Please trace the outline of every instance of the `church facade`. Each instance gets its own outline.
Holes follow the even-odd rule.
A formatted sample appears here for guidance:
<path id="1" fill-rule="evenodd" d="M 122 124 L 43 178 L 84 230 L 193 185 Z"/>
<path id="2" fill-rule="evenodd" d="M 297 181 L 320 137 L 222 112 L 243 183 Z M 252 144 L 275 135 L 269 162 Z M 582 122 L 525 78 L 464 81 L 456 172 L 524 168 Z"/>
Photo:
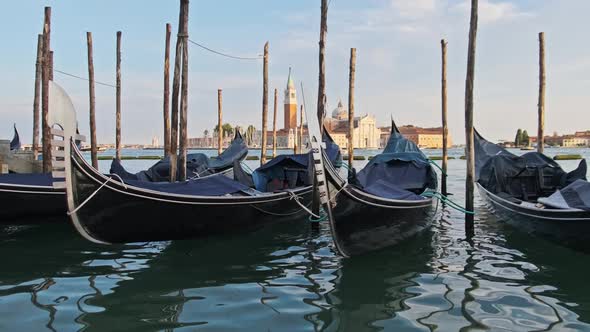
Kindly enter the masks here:
<path id="1" fill-rule="evenodd" d="M 374 116 L 366 113 L 365 115 L 354 118 L 353 141 L 354 148 L 361 148 L 376 149 L 380 147 L 380 141 L 381 131 L 376 125 L 376 120 Z M 325 118 L 325 125 L 327 129 L 331 134 L 335 142 L 343 149 L 347 148 L 348 144 L 348 139 L 347 139 L 349 127 L 348 118 L 348 109 L 344 107 L 341 100 L 333 111 L 330 118 Z"/>

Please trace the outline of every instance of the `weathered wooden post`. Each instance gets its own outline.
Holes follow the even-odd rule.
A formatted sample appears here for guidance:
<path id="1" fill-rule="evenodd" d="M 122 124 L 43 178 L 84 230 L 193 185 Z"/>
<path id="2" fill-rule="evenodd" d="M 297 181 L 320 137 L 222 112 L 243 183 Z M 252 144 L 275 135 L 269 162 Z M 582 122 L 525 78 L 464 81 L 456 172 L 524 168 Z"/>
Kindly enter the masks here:
<path id="1" fill-rule="evenodd" d="M 278 91 L 276 88 L 274 91 L 274 100 L 273 129 L 273 150 L 272 157 L 274 158 L 276 157 L 277 143 L 277 133 L 276 129 L 277 123 L 277 119 L 278 99 Z"/>
<path id="2" fill-rule="evenodd" d="M 300 106 L 300 118 L 299 122 L 300 126 L 299 135 L 299 153 L 303 153 L 303 141 L 304 137 L 303 122 L 304 116 L 303 114 L 304 110 L 304 106 L 302 103 Z"/>
<path id="3" fill-rule="evenodd" d="M 171 24 L 167 23 L 166 26 L 165 51 L 164 72 L 164 87 L 163 110 L 164 134 L 164 155 L 165 157 L 170 155 L 171 147 L 171 136 L 170 132 L 171 128 L 170 119 L 170 75 L 170 51 L 171 29 Z"/>
<path id="4" fill-rule="evenodd" d="M 354 149 L 354 109 L 354 95 L 355 83 L 356 61 L 356 48 L 351 48 L 350 56 L 349 75 L 349 86 L 348 105 L 349 109 L 348 116 L 348 156 L 349 174 L 351 174 L 353 169 Z"/>
<path id="5" fill-rule="evenodd" d="M 43 35 L 39 33 L 38 37 L 37 50 L 37 54 L 35 68 L 35 81 L 34 90 L 33 113 L 33 139 L 32 148 L 33 152 L 34 160 L 38 160 L 39 140 L 39 121 L 40 111 L 39 107 L 40 101 L 39 103 L 41 88 L 42 65 L 43 53 Z"/>
<path id="6" fill-rule="evenodd" d="M 468 58 L 466 79 L 465 100 L 465 122 L 466 144 L 466 156 L 467 162 L 466 187 L 465 208 L 469 211 L 474 211 L 474 190 L 475 172 L 474 149 L 473 109 L 473 96 L 475 73 L 476 42 L 478 21 L 478 0 L 471 0 L 471 11 L 469 35 Z M 465 215 L 466 227 L 466 232 L 473 235 L 473 229 L 474 215 L 469 213 Z"/>
<path id="7" fill-rule="evenodd" d="M 91 144 L 91 154 L 92 166 L 96 169 L 98 169 L 97 148 L 96 130 L 95 109 L 95 86 L 94 77 L 93 54 L 92 32 L 87 32 L 88 65 L 89 83 L 89 108 Z"/>
<path id="8" fill-rule="evenodd" d="M 327 0 L 321 0 L 321 19 L 320 30 L 319 53 L 319 72 L 318 87 L 317 114 L 320 125 L 323 129 L 323 116 L 325 105 L 325 47 L 327 32 L 327 13 L 328 9 Z"/>
<path id="9" fill-rule="evenodd" d="M 218 89 L 218 154 L 219 156 L 222 152 L 223 148 L 223 139 L 222 118 L 222 89 Z"/>
<path id="10" fill-rule="evenodd" d="M 296 125 L 294 129 L 295 129 L 294 134 L 294 138 L 293 153 L 296 154 L 298 153 L 298 141 L 299 137 L 298 130 L 298 126 Z"/>
<path id="11" fill-rule="evenodd" d="M 183 22 L 182 35 L 178 37 L 182 39 L 182 69 L 181 86 L 180 115 L 180 119 L 179 156 L 180 154 L 179 163 L 179 181 L 185 181 L 187 176 L 186 165 L 187 156 L 188 134 L 188 65 L 188 36 L 189 0 L 181 0 L 181 18 Z"/>
<path id="12" fill-rule="evenodd" d="M 442 163 L 441 186 L 441 191 L 443 195 L 447 195 L 447 179 L 448 157 L 448 138 L 447 115 L 447 69 L 446 65 L 447 59 L 447 43 L 444 39 L 441 40 L 442 62 L 441 85 L 441 94 L 442 116 L 442 128 L 443 132 L 442 143 L 443 144 L 442 149 Z"/>
<path id="13" fill-rule="evenodd" d="M 538 125 L 537 146 L 537 150 L 540 154 L 544 152 L 544 133 L 545 111 L 545 88 L 546 84 L 545 63 L 545 43 L 544 32 L 540 32 L 539 35 L 539 85 L 538 108 Z"/>
<path id="14" fill-rule="evenodd" d="M 267 124 L 268 102 L 268 51 L 269 45 L 268 40 L 264 46 L 263 72 L 263 98 L 262 105 L 263 103 L 262 116 L 262 129 L 261 152 L 261 165 L 266 164 L 267 138 Z"/>
<path id="15" fill-rule="evenodd" d="M 53 71 L 54 65 L 54 51 L 50 50 L 49 53 L 49 80 L 53 81 L 53 80 L 54 74 L 53 76 L 54 70 Z"/>
<path id="16" fill-rule="evenodd" d="M 171 111 L 171 134 L 170 169 L 170 181 L 175 183 L 178 170 L 178 147 L 179 137 L 178 133 L 179 129 L 179 104 L 182 57 L 184 44 L 183 43 L 182 33 L 184 30 L 185 18 L 183 13 L 184 3 L 186 2 L 188 8 L 188 0 L 180 0 L 180 4 L 179 19 L 177 37 L 175 59 L 175 64 L 173 77 Z"/>
<path id="17" fill-rule="evenodd" d="M 44 25 L 43 34 L 43 53 L 41 99 L 42 98 L 42 137 L 43 173 L 50 173 L 52 169 L 51 139 L 49 119 L 49 88 L 50 72 L 49 59 L 51 24 L 51 7 L 45 7 Z"/>
<path id="18" fill-rule="evenodd" d="M 121 38 L 122 32 L 117 30 L 116 37 L 117 37 L 116 42 L 116 144 L 116 159 L 121 161 Z"/>
<path id="19" fill-rule="evenodd" d="M 319 53 L 319 64 L 317 112 L 318 121 L 323 134 L 323 122 L 326 99 L 325 90 L 325 48 L 327 33 L 328 0 L 321 0 L 321 15 L 320 30 Z M 317 179 L 314 175 L 314 184 L 313 188 L 315 188 L 312 192 L 312 212 L 316 215 L 320 215 L 320 199 L 318 189 L 317 191 L 318 185 Z"/>

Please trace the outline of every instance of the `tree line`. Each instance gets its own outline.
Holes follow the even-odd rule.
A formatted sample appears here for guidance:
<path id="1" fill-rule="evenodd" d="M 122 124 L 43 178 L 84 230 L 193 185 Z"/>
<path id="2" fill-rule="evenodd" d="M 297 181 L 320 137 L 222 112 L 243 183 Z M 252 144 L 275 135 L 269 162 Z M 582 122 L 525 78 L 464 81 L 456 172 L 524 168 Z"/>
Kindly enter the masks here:
<path id="1" fill-rule="evenodd" d="M 254 135 L 257 129 L 252 125 L 248 126 L 244 132 L 239 126 L 235 127 L 228 123 L 226 123 L 221 126 L 222 137 L 233 137 L 235 134 L 235 129 L 240 130 L 240 133 L 242 133 L 247 144 L 251 145 L 254 140 Z M 217 137 L 219 132 L 219 124 L 213 128 L 213 137 Z M 204 130 L 203 135 L 206 138 L 208 138 L 210 134 L 209 130 Z"/>
<path id="2" fill-rule="evenodd" d="M 514 143 L 516 147 L 530 146 L 530 138 L 528 134 L 527 130 L 523 130 L 519 128 L 516 134 Z"/>

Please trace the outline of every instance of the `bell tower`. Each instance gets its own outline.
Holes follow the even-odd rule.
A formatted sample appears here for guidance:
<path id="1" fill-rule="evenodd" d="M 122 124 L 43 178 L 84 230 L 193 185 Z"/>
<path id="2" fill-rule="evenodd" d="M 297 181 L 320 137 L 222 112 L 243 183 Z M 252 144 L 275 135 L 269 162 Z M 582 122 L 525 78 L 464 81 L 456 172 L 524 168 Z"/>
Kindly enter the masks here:
<path id="1" fill-rule="evenodd" d="M 284 104 L 284 129 L 288 130 L 291 129 L 295 129 L 297 126 L 297 101 L 295 85 L 291 75 L 291 68 L 289 68 L 289 74 L 287 84 L 285 91 Z"/>

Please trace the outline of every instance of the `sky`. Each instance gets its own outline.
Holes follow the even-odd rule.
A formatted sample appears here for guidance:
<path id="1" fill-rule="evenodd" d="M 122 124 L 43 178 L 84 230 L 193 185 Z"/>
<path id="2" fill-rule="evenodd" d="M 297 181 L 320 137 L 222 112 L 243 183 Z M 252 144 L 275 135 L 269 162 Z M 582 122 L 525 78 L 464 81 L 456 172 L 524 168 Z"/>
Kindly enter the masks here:
<path id="1" fill-rule="evenodd" d="M 169 0 L 84 0 L 23 0 L 7 2 L 0 13 L 0 38 L 3 42 L 0 69 L 0 137 L 11 138 L 11 123 L 16 123 L 24 143 L 30 143 L 32 134 L 32 111 L 37 35 L 42 29 L 44 6 L 52 6 L 52 45 L 55 69 L 88 78 L 86 32 L 93 32 L 95 80 L 113 85 L 115 80 L 116 31 L 122 30 L 122 139 L 125 144 L 149 143 L 154 135 L 162 138 L 163 71 L 165 24 L 171 22 L 173 29 L 172 54 L 178 22 L 179 1 Z M 330 0 L 326 54 L 326 82 L 329 115 L 340 99 L 346 104 L 348 93 L 348 68 L 350 48 L 357 47 L 355 114 L 375 114 L 379 126 L 387 126 L 391 115 L 397 123 L 431 127 L 441 125 L 440 81 L 441 62 L 440 39 L 448 40 L 448 90 L 449 130 L 455 143 L 464 143 L 464 100 L 470 0 Z M 586 43 L 585 32 L 590 31 L 590 0 L 480 0 L 480 21 L 477 40 L 474 125 L 486 137 L 493 140 L 513 138 L 517 128 L 527 129 L 530 134 L 536 133 L 538 86 L 538 32 L 545 31 L 547 72 L 546 133 L 568 133 L 589 128 L 590 43 Z M 265 0 L 223 0 L 211 1 L 191 0 L 188 38 L 216 50 L 237 56 L 254 57 L 262 53 L 265 41 L 270 43 L 269 78 L 269 114 L 272 114 L 272 90 L 279 89 L 279 127 L 282 127 L 282 92 L 286 85 L 288 70 L 292 66 L 300 101 L 302 81 L 307 107 L 315 112 L 317 91 L 320 0 L 277 1 Z M 213 128 L 217 120 L 217 89 L 223 89 L 223 121 L 236 125 L 262 127 L 262 61 L 229 59 L 191 45 L 189 49 L 189 137 L 196 137 Z M 115 142 L 115 88 L 96 85 L 97 140 L 99 144 Z M 88 83 L 55 72 L 55 81 L 64 87 L 74 101 L 82 133 L 88 133 Z"/>

